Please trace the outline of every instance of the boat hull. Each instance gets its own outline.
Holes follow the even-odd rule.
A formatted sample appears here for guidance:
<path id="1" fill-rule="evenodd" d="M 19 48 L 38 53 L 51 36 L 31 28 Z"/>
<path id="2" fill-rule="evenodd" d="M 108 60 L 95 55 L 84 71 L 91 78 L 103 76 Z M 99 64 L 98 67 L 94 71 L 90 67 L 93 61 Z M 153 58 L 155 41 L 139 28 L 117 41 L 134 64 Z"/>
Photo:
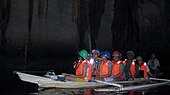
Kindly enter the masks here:
<path id="1" fill-rule="evenodd" d="M 33 75 L 20 72 L 16 72 L 16 73 L 22 81 L 23 81 L 36 84 L 40 87 L 43 88 L 86 88 L 101 87 L 108 86 L 107 84 L 92 82 L 82 82 L 66 81 L 57 81 L 49 78 Z"/>

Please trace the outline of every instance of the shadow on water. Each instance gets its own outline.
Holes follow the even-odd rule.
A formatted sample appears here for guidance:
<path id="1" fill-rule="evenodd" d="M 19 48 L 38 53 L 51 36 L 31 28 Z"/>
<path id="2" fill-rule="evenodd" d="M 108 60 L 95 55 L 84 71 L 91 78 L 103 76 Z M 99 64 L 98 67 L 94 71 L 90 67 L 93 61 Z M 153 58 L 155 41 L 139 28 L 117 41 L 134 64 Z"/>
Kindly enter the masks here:
<path id="1" fill-rule="evenodd" d="M 4 93 L 0 95 L 24 95 L 28 94 L 33 91 L 33 92 L 38 90 L 37 89 L 38 86 L 37 86 L 33 84 L 27 83 L 20 80 L 19 77 L 12 73 L 13 71 L 8 70 L 10 71 L 5 71 L 5 74 L 3 74 L 3 78 L 2 87 L 3 92 L 1 93 Z"/>
<path id="2" fill-rule="evenodd" d="M 167 94 L 166 89 L 159 88 L 145 89 L 135 91 L 131 90 L 133 91 L 129 91 L 127 92 L 128 91 L 112 92 L 97 92 L 93 90 L 95 89 L 47 89 L 39 91 L 37 89 L 37 91 L 32 89 L 32 90 L 29 88 L 32 86 L 27 86 L 29 87 L 25 88 L 25 91 L 20 92 L 20 91 L 13 93 L 9 93 L 12 95 L 24 95 L 22 94 L 26 95 L 24 94 L 33 95 L 162 95 Z M 28 91 L 29 89 L 30 91 Z M 163 91 L 165 92 L 162 92 Z"/>

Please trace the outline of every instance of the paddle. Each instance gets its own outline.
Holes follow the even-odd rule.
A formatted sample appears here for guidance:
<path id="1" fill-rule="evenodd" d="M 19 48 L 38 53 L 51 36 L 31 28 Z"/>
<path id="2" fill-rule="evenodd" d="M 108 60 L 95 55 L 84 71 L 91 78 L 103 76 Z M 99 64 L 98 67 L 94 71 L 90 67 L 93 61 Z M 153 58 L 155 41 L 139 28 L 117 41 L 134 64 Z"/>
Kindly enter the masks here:
<path id="1" fill-rule="evenodd" d="M 93 80 L 96 82 L 105 84 L 118 87 L 120 88 L 124 86 L 123 85 L 111 82 L 107 82 L 99 80 Z"/>
<path id="2" fill-rule="evenodd" d="M 104 92 L 108 91 L 110 92 L 113 91 L 111 92 L 116 91 L 126 91 L 133 90 L 142 89 L 146 88 L 144 89 L 148 88 L 155 87 L 153 88 L 166 85 L 170 83 L 170 81 L 166 81 L 165 82 L 150 84 L 145 84 L 134 86 L 124 87 L 120 89 L 114 88 L 108 88 L 110 89 L 105 88 L 99 89 L 95 89 L 95 91 L 103 91 L 101 92 L 106 91 Z"/>
<path id="3" fill-rule="evenodd" d="M 170 81 L 169 79 L 165 79 L 153 78 L 149 78 L 152 80 L 163 81 Z"/>
<path id="4" fill-rule="evenodd" d="M 152 80 L 161 81 L 165 81 L 170 82 L 170 81 L 169 79 L 165 79 L 153 78 L 149 78 Z M 170 83 L 168 84 L 170 87 Z"/>

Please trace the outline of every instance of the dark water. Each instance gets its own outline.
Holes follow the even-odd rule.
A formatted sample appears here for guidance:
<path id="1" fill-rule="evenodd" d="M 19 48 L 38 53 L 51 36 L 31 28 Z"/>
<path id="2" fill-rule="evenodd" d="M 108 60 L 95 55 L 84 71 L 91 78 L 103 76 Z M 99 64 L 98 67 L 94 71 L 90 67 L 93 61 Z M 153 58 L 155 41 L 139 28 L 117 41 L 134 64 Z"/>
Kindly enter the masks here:
<path id="1" fill-rule="evenodd" d="M 131 95 L 169 95 L 170 87 L 170 86 L 163 86 L 155 88 L 141 90 L 137 91 L 123 92 L 95 92 L 94 89 L 47 89 L 39 90 L 38 86 L 33 84 L 28 83 L 21 81 L 17 75 L 13 74 L 13 71 L 16 70 L 22 71 L 25 70 L 31 71 L 32 70 L 43 71 L 54 70 L 56 74 L 61 74 L 62 72 L 69 73 L 74 72 L 74 71 L 71 67 L 71 62 L 73 62 L 72 58 L 66 60 L 66 58 L 55 58 L 36 60 L 32 60 L 32 62 L 26 65 L 27 69 L 26 67 L 25 69 L 25 64 L 20 62 L 19 63 L 20 59 L 18 58 L 7 58 L 9 59 L 5 59 L 3 66 L 1 68 L 1 75 L 4 77 L 1 77 L 1 86 L 2 88 L 1 95 L 97 95 L 95 94 L 103 95 L 107 94 L 108 95 Z M 161 77 L 164 78 L 169 78 L 169 73 L 166 74 L 165 72 L 169 72 L 168 71 L 168 68 L 167 71 L 164 71 L 164 76 Z M 41 73 L 34 73 L 32 74 L 40 75 L 44 75 L 45 73 L 43 72 Z"/>
<path id="2" fill-rule="evenodd" d="M 18 75 L 12 75 L 5 80 L 10 82 L 1 86 L 3 86 L 3 94 L 0 95 L 169 95 L 168 93 L 170 90 L 170 86 L 163 86 L 155 88 L 145 89 L 136 91 L 122 92 L 95 92 L 94 89 L 42 89 L 38 88 L 38 86 L 29 83 L 23 82 L 16 76 Z"/>

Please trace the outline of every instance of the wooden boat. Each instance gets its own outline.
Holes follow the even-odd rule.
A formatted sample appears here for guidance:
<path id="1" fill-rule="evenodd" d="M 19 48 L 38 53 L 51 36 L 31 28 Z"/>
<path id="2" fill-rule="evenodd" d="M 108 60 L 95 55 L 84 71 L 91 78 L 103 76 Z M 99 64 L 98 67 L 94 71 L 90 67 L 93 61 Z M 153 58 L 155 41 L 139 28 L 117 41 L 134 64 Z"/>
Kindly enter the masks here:
<path id="1" fill-rule="evenodd" d="M 146 79 L 139 80 L 135 81 L 120 81 L 110 82 L 98 81 L 100 80 L 95 80 L 95 82 L 83 82 L 67 81 L 58 81 L 50 78 L 39 76 L 34 75 L 21 72 L 17 72 L 16 70 L 15 74 L 17 74 L 21 80 L 27 82 L 36 84 L 40 87 L 45 88 L 86 88 L 99 87 L 103 87 L 111 85 L 112 86 L 120 87 L 124 86 L 120 84 L 124 84 L 135 83 L 146 81 Z"/>
<path id="2" fill-rule="evenodd" d="M 86 88 L 99 87 L 103 87 L 108 85 L 108 84 L 93 82 L 82 82 L 66 81 L 58 81 L 48 78 L 40 76 L 33 75 L 20 72 L 15 72 L 19 77 L 21 80 L 27 82 L 36 84 L 40 87 L 45 88 Z"/>

